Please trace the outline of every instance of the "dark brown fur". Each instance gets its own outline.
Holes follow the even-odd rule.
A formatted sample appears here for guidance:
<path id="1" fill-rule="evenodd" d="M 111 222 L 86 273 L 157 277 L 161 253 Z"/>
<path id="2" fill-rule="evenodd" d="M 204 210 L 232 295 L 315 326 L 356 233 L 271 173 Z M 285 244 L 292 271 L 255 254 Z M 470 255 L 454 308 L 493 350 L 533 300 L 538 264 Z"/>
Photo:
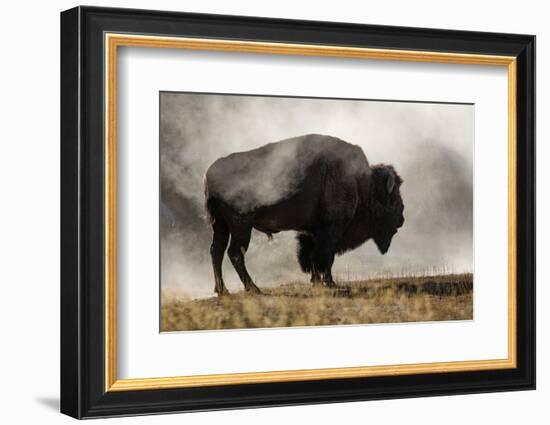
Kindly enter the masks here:
<path id="1" fill-rule="evenodd" d="M 227 253 L 247 291 L 260 292 L 246 270 L 244 259 L 253 228 L 270 235 L 289 229 L 298 232 L 298 261 L 303 271 L 311 274 L 311 282 L 334 286 L 331 270 L 335 255 L 344 253 L 359 246 L 372 237 L 382 254 L 388 251 L 393 236 L 403 224 L 403 204 L 399 189 L 402 181 L 393 168 L 382 164 L 371 167 L 361 148 L 333 137 L 313 134 L 269 144 L 250 151 L 231 154 L 216 161 L 208 170 L 205 177 L 206 208 L 214 231 L 211 251 L 215 280 L 215 290 L 220 296 L 227 293 L 221 273 L 221 265 L 227 244 L 231 238 Z"/>

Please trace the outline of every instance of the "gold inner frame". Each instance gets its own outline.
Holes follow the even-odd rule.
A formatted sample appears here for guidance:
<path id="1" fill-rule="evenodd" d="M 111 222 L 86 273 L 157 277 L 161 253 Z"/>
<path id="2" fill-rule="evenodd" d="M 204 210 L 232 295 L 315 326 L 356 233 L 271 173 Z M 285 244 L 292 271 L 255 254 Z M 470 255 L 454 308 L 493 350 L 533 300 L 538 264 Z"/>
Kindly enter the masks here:
<path id="1" fill-rule="evenodd" d="M 516 209 L 516 89 L 517 81 L 515 56 L 504 56 L 365 48 L 226 40 L 151 36 L 105 33 L 105 52 L 105 246 L 105 391 L 121 391 L 242 384 L 398 375 L 505 369 L 516 367 Z M 500 66 L 507 67 L 508 77 L 508 357 L 504 359 L 463 361 L 334 368 L 258 372 L 147 378 L 118 379 L 116 369 L 117 356 L 116 293 L 116 186 L 116 155 L 117 49 L 120 46 L 242 52 L 272 54 L 336 57 L 348 58 Z"/>

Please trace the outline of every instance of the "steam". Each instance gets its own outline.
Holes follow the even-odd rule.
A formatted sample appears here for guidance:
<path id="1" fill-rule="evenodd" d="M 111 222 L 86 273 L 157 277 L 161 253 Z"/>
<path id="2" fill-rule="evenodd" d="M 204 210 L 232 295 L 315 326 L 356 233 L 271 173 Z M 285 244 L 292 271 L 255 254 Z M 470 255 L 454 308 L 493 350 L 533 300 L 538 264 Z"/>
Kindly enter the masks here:
<path id="1" fill-rule="evenodd" d="M 192 297 L 213 295 L 213 282 L 209 251 L 211 231 L 205 219 L 203 181 L 206 170 L 218 158 L 259 147 L 268 143 L 309 133 L 327 134 L 361 146 L 370 164 L 382 163 L 392 164 L 404 180 L 401 190 L 405 208 L 405 224 L 395 236 L 387 255 L 379 255 L 372 241 L 336 259 L 333 271 L 336 281 L 382 274 L 404 274 L 448 271 L 473 272 L 473 106 L 394 102 L 310 99 L 180 93 L 160 93 L 161 208 L 161 288 L 178 288 Z M 262 234 L 254 231 L 246 259 L 249 272 L 259 286 L 275 285 L 291 280 L 306 280 L 296 261 L 296 244 L 293 232 L 283 232 L 275 235 L 271 242 Z M 263 167 L 249 168 L 260 174 L 257 178 L 242 180 L 243 187 L 233 188 L 244 209 L 250 208 L 249 199 L 242 196 L 248 185 L 256 185 L 254 192 L 259 198 L 251 201 L 265 203 L 292 190 L 292 180 L 281 179 L 281 167 L 294 166 L 297 171 L 308 156 L 298 155 L 291 147 L 280 152 L 280 160 Z M 230 291 L 243 289 L 227 258 L 224 262 L 224 277 Z M 234 164 L 241 170 L 246 170 L 247 164 Z"/>
<path id="2" fill-rule="evenodd" d="M 299 174 L 303 174 L 306 159 L 298 152 L 297 145 L 293 142 L 272 145 L 272 154 L 267 158 L 262 158 L 257 155 L 251 156 L 230 156 L 225 158 L 210 169 L 209 174 L 212 178 L 209 181 L 208 191 L 221 194 L 223 199 L 229 201 L 231 205 L 243 213 L 247 213 L 258 207 L 272 204 L 279 200 L 283 199 L 295 191 L 297 183 L 301 180 Z"/>
<path id="3" fill-rule="evenodd" d="M 307 143 L 303 143 L 302 137 L 288 139 L 265 145 L 260 149 L 249 151 L 244 155 L 238 153 L 232 154 L 217 161 L 208 169 L 206 179 L 207 190 L 211 194 L 216 194 L 242 213 L 248 213 L 259 207 L 272 205 L 293 195 L 304 178 L 311 164 L 318 159 L 320 152 L 328 152 L 333 156 L 339 157 L 341 163 L 347 164 L 345 172 L 350 176 L 357 177 L 361 171 L 366 172 L 370 171 L 365 162 L 362 151 L 338 140 L 324 135 L 310 134 L 307 138 Z"/>

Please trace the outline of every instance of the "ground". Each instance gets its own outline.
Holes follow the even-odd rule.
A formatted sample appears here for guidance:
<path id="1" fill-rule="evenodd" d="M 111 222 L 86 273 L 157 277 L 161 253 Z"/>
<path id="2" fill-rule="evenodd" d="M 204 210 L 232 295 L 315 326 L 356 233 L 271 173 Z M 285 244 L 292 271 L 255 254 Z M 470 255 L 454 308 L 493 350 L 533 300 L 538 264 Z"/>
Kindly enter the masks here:
<path id="1" fill-rule="evenodd" d="M 306 283 L 288 283 L 276 287 L 263 289 L 263 295 L 250 295 L 244 292 L 237 293 L 221 298 L 215 297 L 204 299 L 192 300 L 163 296 L 161 311 L 161 331 L 175 331 L 279 327 L 409 322 L 424 321 L 473 320 L 473 274 L 450 274 L 437 276 L 370 279 L 350 282 L 338 282 L 338 287 L 334 289 L 313 287 Z"/>

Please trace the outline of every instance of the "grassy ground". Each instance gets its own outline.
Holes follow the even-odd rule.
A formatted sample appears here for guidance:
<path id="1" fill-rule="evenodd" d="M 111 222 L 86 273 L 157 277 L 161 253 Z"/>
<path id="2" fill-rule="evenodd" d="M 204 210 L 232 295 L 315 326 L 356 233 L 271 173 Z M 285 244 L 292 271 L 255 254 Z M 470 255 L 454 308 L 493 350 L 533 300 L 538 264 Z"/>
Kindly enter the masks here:
<path id="1" fill-rule="evenodd" d="M 473 278 L 471 274 L 453 274 L 440 276 L 376 279 L 339 283 L 337 289 L 319 288 L 303 283 L 289 283 L 276 287 L 263 289 L 264 295 L 249 295 L 243 292 L 220 298 L 212 298 L 187 301 L 164 296 L 161 309 L 161 331 L 172 331 L 305 326 L 408 322 L 423 321 L 468 320 L 473 319 L 473 305 L 472 298 Z"/>

